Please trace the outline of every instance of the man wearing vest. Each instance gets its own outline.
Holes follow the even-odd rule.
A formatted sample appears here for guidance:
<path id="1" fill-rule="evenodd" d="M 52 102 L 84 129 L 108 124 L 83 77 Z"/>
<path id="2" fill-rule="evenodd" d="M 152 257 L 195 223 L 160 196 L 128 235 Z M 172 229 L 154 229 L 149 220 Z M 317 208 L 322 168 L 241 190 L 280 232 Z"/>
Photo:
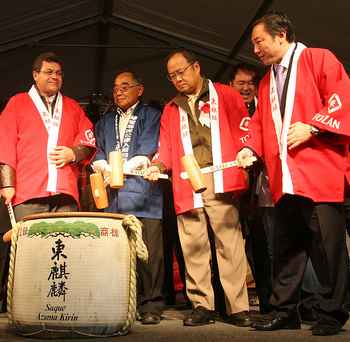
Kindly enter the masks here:
<path id="1" fill-rule="evenodd" d="M 177 96 L 166 105 L 161 121 L 159 151 L 145 178 L 156 181 L 160 171 L 172 171 L 172 176 L 174 199 L 180 239 L 186 266 L 186 286 L 188 297 L 192 303 L 194 309 L 184 320 L 184 326 L 195 326 L 213 323 L 214 295 L 211 280 L 211 258 L 208 231 L 209 227 L 213 230 L 220 278 L 225 294 L 226 308 L 230 323 L 240 326 L 250 326 L 250 320 L 247 312 L 249 308 L 246 284 L 246 259 L 242 234 L 236 205 L 237 199 L 235 194 L 245 190 L 247 186 L 246 174 L 237 168 L 230 168 L 211 174 L 204 174 L 204 181 L 207 189 L 202 194 L 194 193 L 188 180 L 184 180 L 179 176 L 184 169 L 180 161 L 182 156 L 194 154 L 200 168 L 233 160 L 241 144 L 240 138 L 247 133 L 240 128 L 244 124 L 247 111 L 240 95 L 230 87 L 220 84 L 215 84 L 201 75 L 200 64 L 192 53 L 184 50 L 178 50 L 169 55 L 166 62 L 168 77 L 178 92 Z"/>
<path id="2" fill-rule="evenodd" d="M 345 241 L 345 223 L 343 209 L 346 169 L 346 149 L 350 134 L 349 111 L 349 97 L 350 81 L 342 65 L 330 51 L 323 49 L 307 48 L 301 43 L 295 41 L 295 36 L 291 22 L 284 14 L 270 13 L 256 21 L 253 26 L 252 39 L 255 53 L 265 65 L 271 65 L 270 70 L 261 81 L 259 87 L 257 111 L 249 124 L 251 137 L 237 156 L 237 160 L 243 168 L 252 164 L 250 159 L 253 155 L 263 158 L 267 169 L 273 199 L 275 203 L 275 220 L 276 225 L 274 241 L 274 282 L 270 303 L 275 310 L 274 315 L 265 321 L 254 324 L 256 330 L 300 329 L 300 318 L 297 311 L 301 285 L 308 257 L 310 257 L 322 289 L 318 295 L 318 300 L 314 307 L 318 317 L 318 323 L 312 327 L 312 335 L 330 335 L 337 334 L 348 319 L 348 314 L 343 307 L 347 286 L 348 259 Z"/>

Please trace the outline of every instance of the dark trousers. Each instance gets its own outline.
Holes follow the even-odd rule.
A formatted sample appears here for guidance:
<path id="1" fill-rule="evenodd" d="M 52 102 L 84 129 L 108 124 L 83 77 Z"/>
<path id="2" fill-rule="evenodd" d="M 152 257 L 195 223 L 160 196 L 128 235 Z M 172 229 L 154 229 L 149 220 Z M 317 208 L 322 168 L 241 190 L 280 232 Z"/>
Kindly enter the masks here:
<path id="1" fill-rule="evenodd" d="M 272 310 L 269 304 L 269 300 L 272 290 L 272 254 L 271 245 L 269 242 L 270 238 L 269 234 L 272 234 L 273 230 L 273 226 L 271 226 L 274 220 L 270 220 L 270 224 L 266 227 L 264 223 L 264 218 L 266 221 L 266 215 L 271 213 L 264 209 L 272 209 L 270 208 L 257 208 L 258 213 L 255 217 L 254 221 L 250 222 L 249 231 L 250 236 L 246 239 L 248 244 L 250 239 L 251 247 L 252 259 L 251 267 L 256 285 L 256 290 L 259 300 L 259 308 L 261 313 L 266 313 Z"/>
<path id="2" fill-rule="evenodd" d="M 163 182 L 161 183 L 163 194 L 163 225 L 164 263 L 164 292 L 166 304 L 171 305 L 176 304 L 176 293 L 174 281 L 174 252 L 179 269 L 179 273 L 183 286 L 183 290 L 182 290 L 184 298 L 188 300 L 187 297 L 185 285 L 185 264 L 178 233 L 177 219 L 173 201 L 172 187 L 170 182 Z"/>
<path id="3" fill-rule="evenodd" d="M 17 221 L 23 220 L 23 217 L 34 214 L 52 212 L 70 212 L 78 210 L 77 204 L 71 196 L 63 194 L 59 194 L 57 195 L 51 196 L 33 199 L 25 202 L 14 207 L 15 216 Z"/>
<path id="4" fill-rule="evenodd" d="M 267 252 L 270 262 L 270 276 L 272 280 L 272 278 L 273 270 L 272 272 L 273 258 L 273 250 L 274 230 L 276 229 L 275 224 L 275 211 L 274 207 L 260 207 L 258 208 L 261 212 L 261 216 L 262 222 L 264 228 L 266 243 Z"/>
<path id="5" fill-rule="evenodd" d="M 245 247 L 248 261 L 252 271 L 256 286 L 256 292 L 258 296 L 260 313 L 267 313 L 271 311 L 271 307 L 269 303 L 269 299 L 272 291 L 272 241 L 274 226 L 273 207 L 257 207 L 254 214 L 247 217 L 243 217 L 242 224 L 244 224 L 246 233 L 245 240 L 246 240 Z"/>
<path id="6" fill-rule="evenodd" d="M 145 244 L 148 250 L 149 256 L 148 262 L 138 261 L 137 267 L 138 279 L 138 308 L 140 313 L 151 312 L 160 314 L 164 303 L 163 294 L 164 272 L 163 241 L 162 223 L 160 219 L 139 218 L 143 225 L 142 235 Z"/>
<path id="7" fill-rule="evenodd" d="M 342 326 L 348 318 L 348 314 L 343 308 L 345 298 L 347 290 L 348 274 L 348 257 L 345 239 L 345 220 L 343 207 L 341 203 L 315 203 L 309 199 L 299 196 L 286 195 L 276 204 L 276 225 L 274 241 L 274 277 L 273 290 L 270 302 L 277 311 L 288 313 L 295 310 L 300 298 L 300 290 L 308 258 L 310 257 L 318 279 L 321 285 L 320 293 L 316 295 L 317 299 L 314 308 L 321 319 L 332 321 L 336 320 Z"/>
<path id="8" fill-rule="evenodd" d="M 6 298 L 7 278 L 9 258 L 8 259 L 10 244 L 3 242 L 2 237 L 4 233 L 11 229 L 11 225 L 7 209 L 2 199 L 0 199 L 0 312 L 6 312 Z"/>

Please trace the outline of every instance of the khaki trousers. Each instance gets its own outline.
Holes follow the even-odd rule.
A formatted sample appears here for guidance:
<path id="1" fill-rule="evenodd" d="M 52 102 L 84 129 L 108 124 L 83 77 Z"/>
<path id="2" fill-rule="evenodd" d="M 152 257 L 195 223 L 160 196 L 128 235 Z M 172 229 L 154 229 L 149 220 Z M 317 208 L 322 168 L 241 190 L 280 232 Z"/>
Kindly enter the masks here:
<path id="1" fill-rule="evenodd" d="M 209 225 L 214 234 L 220 281 L 224 290 L 227 315 L 243 311 L 249 310 L 248 297 L 246 283 L 247 265 L 243 239 L 237 209 L 234 205 L 233 195 L 229 193 L 223 194 L 215 194 L 212 175 L 205 174 L 204 178 L 207 189 L 202 195 L 204 207 L 186 212 L 177 216 L 180 241 L 183 252 L 186 268 L 186 284 L 187 294 L 194 307 L 201 306 L 209 310 L 214 310 L 214 294 L 211 279 L 211 253 L 208 231 Z"/>

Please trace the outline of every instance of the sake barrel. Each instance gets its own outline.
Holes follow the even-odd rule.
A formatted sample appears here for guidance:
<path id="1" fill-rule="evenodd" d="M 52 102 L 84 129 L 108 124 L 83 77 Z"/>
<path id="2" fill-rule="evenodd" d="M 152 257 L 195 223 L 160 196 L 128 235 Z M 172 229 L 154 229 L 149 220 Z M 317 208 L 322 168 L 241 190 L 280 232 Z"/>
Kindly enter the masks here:
<path id="1" fill-rule="evenodd" d="M 131 282 L 135 264 L 132 260 L 128 235 L 123 226 L 124 215 L 101 213 L 46 213 L 26 217 L 16 226 L 16 236 L 12 238 L 12 245 L 8 297 L 9 320 L 16 332 L 22 335 L 43 337 L 106 336 L 126 334 L 135 316 L 135 281 Z"/>

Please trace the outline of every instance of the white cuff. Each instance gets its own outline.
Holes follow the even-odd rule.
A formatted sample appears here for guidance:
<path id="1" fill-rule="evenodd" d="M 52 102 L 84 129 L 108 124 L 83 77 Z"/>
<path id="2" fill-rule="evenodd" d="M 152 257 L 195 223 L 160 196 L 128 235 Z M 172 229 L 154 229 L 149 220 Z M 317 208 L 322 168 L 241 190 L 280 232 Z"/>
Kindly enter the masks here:
<path id="1" fill-rule="evenodd" d="M 97 171 L 103 172 L 107 170 L 108 166 L 108 164 L 106 160 L 101 159 L 101 160 L 94 161 L 92 164 L 92 167 L 95 172 L 99 172 Z"/>

